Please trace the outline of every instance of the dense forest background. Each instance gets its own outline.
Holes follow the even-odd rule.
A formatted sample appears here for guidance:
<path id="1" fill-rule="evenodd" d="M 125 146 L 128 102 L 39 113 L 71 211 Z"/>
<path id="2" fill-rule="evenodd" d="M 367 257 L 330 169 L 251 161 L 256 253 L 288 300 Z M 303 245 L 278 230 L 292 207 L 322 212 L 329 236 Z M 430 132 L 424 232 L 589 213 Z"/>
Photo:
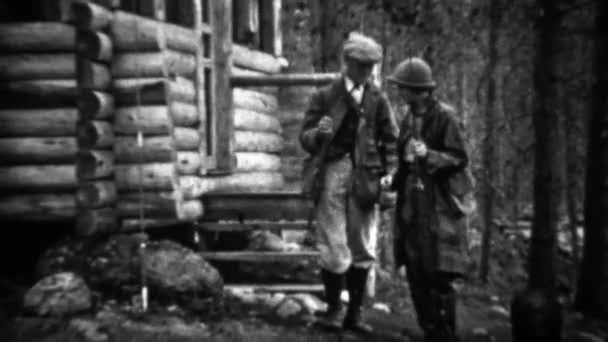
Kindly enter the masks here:
<path id="1" fill-rule="evenodd" d="M 605 286 L 605 254 L 600 246 L 606 234 L 605 168 L 606 146 L 604 98 L 606 93 L 603 71 L 603 1 L 466 0 L 458 1 L 423 0 L 401 1 L 397 0 L 353 1 L 286 0 L 283 5 L 284 49 L 291 72 L 334 72 L 340 69 L 340 46 L 349 31 L 359 31 L 372 37 L 382 44 L 385 56 L 380 67 L 378 78 L 381 82 L 402 59 L 411 56 L 423 56 L 431 65 L 438 84 L 437 97 L 455 107 L 465 134 L 471 158 L 470 167 L 475 179 L 475 211 L 470 222 L 471 279 L 492 285 L 498 282 L 511 290 L 522 287 L 564 291 L 573 301 L 578 291 L 577 309 L 607 318 L 606 301 L 596 296 Z M 299 175 L 299 160 L 304 154 L 297 143 L 297 133 L 311 88 L 294 88 L 282 90 L 282 118 L 288 143 L 284 155 L 284 171 L 288 179 L 296 182 Z M 381 247 L 390 248 L 390 222 L 385 222 L 383 233 Z M 398 100 L 386 86 L 399 120 L 402 112 Z"/>
<path id="2" fill-rule="evenodd" d="M 354 30 L 370 35 L 383 45 L 385 55 L 380 72 L 381 76 L 387 76 L 399 62 L 409 56 L 423 56 L 431 65 L 438 83 L 437 96 L 456 108 L 465 133 L 471 157 L 471 170 L 476 181 L 475 194 L 477 209 L 471 223 L 478 232 L 500 229 L 529 228 L 532 214 L 535 135 L 533 126 L 534 102 L 534 78 L 537 19 L 541 11 L 533 0 L 499 1 L 464 0 L 450 2 L 434 0 L 395 1 L 388 0 L 321 1 L 285 0 L 284 5 L 284 50 L 292 72 L 339 71 L 340 46 L 345 35 Z M 580 234 L 571 234 L 582 220 L 586 143 L 586 129 L 592 80 L 592 21 L 594 9 L 590 2 L 565 4 L 560 9 L 560 28 L 555 33 L 559 46 L 551 52 L 560 68 L 551 80 L 560 81 L 559 92 L 551 105 L 555 110 L 549 123 L 555 137 L 551 150 L 556 154 L 556 180 L 554 192 L 564 248 L 580 256 Z M 283 119 L 294 123 L 285 125 L 288 147 L 285 151 L 286 176 L 293 181 L 299 176 L 296 159 L 302 156 L 296 137 L 299 122 L 311 88 L 285 88 L 283 92 Z M 397 115 L 401 113 L 396 98 L 391 96 Z"/>

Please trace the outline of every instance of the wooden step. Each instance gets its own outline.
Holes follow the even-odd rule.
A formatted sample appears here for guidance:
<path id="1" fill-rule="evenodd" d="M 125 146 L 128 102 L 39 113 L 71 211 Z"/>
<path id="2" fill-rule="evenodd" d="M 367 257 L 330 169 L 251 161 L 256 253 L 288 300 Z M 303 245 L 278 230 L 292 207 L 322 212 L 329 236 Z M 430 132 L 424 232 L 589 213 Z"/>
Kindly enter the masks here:
<path id="1" fill-rule="evenodd" d="M 282 222 L 272 221 L 247 221 L 241 222 L 232 221 L 228 222 L 200 222 L 194 225 L 195 228 L 207 231 L 225 232 L 250 231 L 259 229 L 276 230 L 305 230 L 309 229 L 309 225 L 307 221 L 286 221 Z M 311 226 L 314 227 L 314 221 Z"/>
<path id="2" fill-rule="evenodd" d="M 316 293 L 323 292 L 324 288 L 322 284 L 228 284 L 224 285 L 224 290 L 230 290 L 242 292 L 274 292 L 297 293 Z"/>
<path id="3" fill-rule="evenodd" d="M 312 202 L 304 197 L 299 193 L 287 192 L 275 192 L 271 193 L 263 193 L 217 194 L 206 194 L 201 198 L 206 212 L 203 216 L 203 221 L 220 221 L 224 220 L 229 221 L 256 220 L 279 221 L 286 220 L 288 221 L 307 220 L 311 212 Z"/>
<path id="4" fill-rule="evenodd" d="M 298 261 L 304 259 L 313 259 L 319 257 L 319 251 L 285 252 L 254 251 L 238 251 L 234 252 L 222 251 L 217 251 L 215 252 L 201 252 L 200 255 L 207 260 L 224 261 L 235 261 L 258 262 L 292 261 Z"/>

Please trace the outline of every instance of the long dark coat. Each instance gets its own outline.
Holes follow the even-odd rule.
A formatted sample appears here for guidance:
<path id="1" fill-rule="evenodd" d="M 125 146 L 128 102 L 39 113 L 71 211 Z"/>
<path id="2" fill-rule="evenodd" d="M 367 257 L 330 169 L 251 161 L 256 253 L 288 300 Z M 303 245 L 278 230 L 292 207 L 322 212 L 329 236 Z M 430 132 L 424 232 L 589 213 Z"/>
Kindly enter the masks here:
<path id="1" fill-rule="evenodd" d="M 398 169 L 393 186 L 397 192 L 397 198 L 395 236 L 395 259 L 397 266 L 404 264 L 431 272 L 438 271 L 460 274 L 465 273 L 466 261 L 466 223 L 463 202 L 471 186 L 466 170 L 468 158 L 456 118 L 450 107 L 433 99 L 427 112 L 419 119 L 420 137 L 427 145 L 429 152 L 426 158 L 417 162 L 417 166 L 412 162 L 406 160 L 407 146 L 414 133 L 414 117 L 409 113 L 403 121 L 398 142 Z M 417 176 L 424 186 L 420 191 L 416 188 Z"/>

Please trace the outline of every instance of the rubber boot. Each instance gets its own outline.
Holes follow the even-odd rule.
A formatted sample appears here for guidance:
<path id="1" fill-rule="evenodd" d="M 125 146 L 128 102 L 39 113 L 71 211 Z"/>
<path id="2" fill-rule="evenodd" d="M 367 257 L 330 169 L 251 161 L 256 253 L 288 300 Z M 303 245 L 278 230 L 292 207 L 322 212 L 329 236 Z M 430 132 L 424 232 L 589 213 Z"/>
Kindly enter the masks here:
<path id="1" fill-rule="evenodd" d="M 327 311 L 320 315 L 318 322 L 321 326 L 330 329 L 337 330 L 341 329 L 342 317 L 342 313 L 343 309 L 340 297 L 343 288 L 344 276 L 345 275 L 332 272 L 322 269 L 321 271 L 321 275 L 325 290 L 325 299 L 328 305 Z"/>
<path id="2" fill-rule="evenodd" d="M 371 334 L 373 330 L 371 326 L 363 322 L 362 315 L 362 307 L 364 299 L 369 269 L 365 268 L 351 267 L 346 274 L 347 286 L 350 298 L 346 315 L 343 324 L 344 329 L 353 331 L 362 334 Z"/>

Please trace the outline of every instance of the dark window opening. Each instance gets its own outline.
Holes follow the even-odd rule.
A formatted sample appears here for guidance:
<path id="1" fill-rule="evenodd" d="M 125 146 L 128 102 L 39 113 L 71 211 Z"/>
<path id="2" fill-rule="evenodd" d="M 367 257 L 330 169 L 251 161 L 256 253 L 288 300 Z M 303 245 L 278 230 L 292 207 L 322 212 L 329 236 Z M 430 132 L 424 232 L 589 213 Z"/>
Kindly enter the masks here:
<path id="1" fill-rule="evenodd" d="M 212 105 L 212 73 L 210 68 L 204 67 L 204 103 L 206 116 L 205 121 L 205 128 L 206 132 L 205 136 L 206 140 L 206 153 L 209 157 L 214 154 L 215 138 L 215 131 L 214 127 L 215 123 L 214 117 L 214 113 Z"/>
<path id="2" fill-rule="evenodd" d="M 204 32 L 202 36 L 203 52 L 203 57 L 206 58 L 210 58 L 211 56 L 211 38 L 209 34 L 205 33 Z"/>

